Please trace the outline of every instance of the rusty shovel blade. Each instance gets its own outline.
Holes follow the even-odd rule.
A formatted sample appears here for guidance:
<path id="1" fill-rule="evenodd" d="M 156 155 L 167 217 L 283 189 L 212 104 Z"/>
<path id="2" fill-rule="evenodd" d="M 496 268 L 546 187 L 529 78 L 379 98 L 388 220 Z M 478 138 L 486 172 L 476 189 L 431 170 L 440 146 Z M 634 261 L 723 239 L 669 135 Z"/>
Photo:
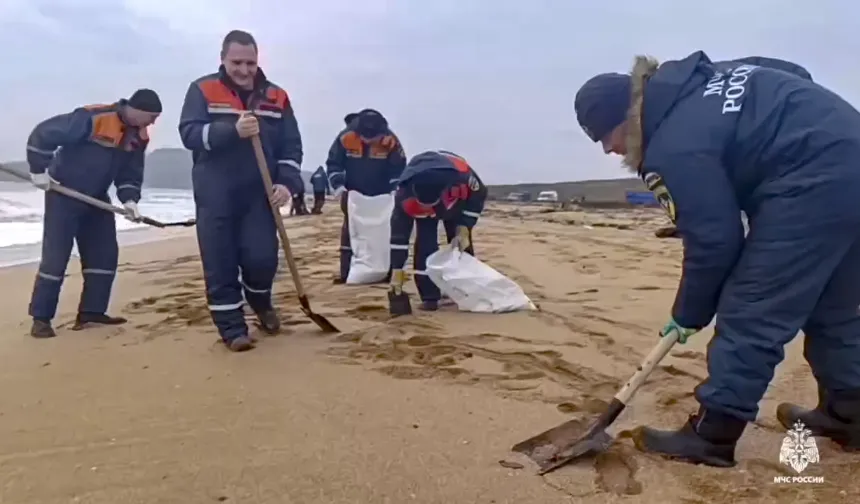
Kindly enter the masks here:
<path id="1" fill-rule="evenodd" d="M 512 451 L 524 454 L 534 461 L 539 467 L 539 474 L 546 474 L 583 457 L 595 455 L 604 451 L 612 444 L 613 438 L 605 431 L 624 409 L 625 405 L 614 398 L 605 411 L 595 420 L 590 424 L 586 424 L 584 419 L 574 419 L 570 420 L 521 442 L 512 447 Z"/>

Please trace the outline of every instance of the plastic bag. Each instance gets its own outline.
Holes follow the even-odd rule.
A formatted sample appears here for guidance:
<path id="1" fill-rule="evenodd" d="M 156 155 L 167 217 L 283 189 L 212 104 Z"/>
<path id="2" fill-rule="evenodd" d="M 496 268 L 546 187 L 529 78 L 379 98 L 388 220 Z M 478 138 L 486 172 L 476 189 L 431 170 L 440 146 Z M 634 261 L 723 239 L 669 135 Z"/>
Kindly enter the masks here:
<path id="1" fill-rule="evenodd" d="M 534 310 L 536 307 L 517 283 L 471 255 L 460 251 L 457 247 L 456 240 L 450 246 L 443 248 L 429 256 L 426 262 L 426 274 L 442 292 L 455 302 L 461 311 L 489 313 L 499 313 L 523 310 Z"/>
<path id="2" fill-rule="evenodd" d="M 390 262 L 390 240 L 391 234 L 390 221 L 394 206 L 394 197 L 391 193 L 377 196 L 366 196 L 355 191 L 349 191 L 347 198 L 348 223 L 352 255 L 349 273 L 346 280 L 346 284 L 367 284 L 383 281 L 389 272 Z"/>

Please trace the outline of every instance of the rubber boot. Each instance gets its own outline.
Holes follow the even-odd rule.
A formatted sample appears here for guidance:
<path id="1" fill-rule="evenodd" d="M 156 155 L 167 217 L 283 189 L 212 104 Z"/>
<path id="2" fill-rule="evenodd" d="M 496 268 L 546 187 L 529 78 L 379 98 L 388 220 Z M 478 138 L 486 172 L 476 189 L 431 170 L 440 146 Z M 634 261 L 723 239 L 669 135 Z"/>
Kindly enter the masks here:
<path id="1" fill-rule="evenodd" d="M 120 317 L 115 317 L 100 313 L 82 312 L 77 315 L 74 326 L 71 328 L 74 330 L 78 330 L 83 329 L 87 324 L 110 325 L 121 325 L 127 323 L 127 319 Z"/>
<path id="2" fill-rule="evenodd" d="M 281 324 L 278 314 L 274 309 L 257 314 L 258 324 L 262 331 L 269 335 L 275 335 L 280 332 Z"/>
<path id="3" fill-rule="evenodd" d="M 438 301 L 434 300 L 430 300 L 428 301 L 422 301 L 421 306 L 421 310 L 424 311 L 437 311 L 438 309 Z"/>
<path id="4" fill-rule="evenodd" d="M 228 349 L 234 352 L 242 352 L 250 350 L 255 348 L 254 342 L 250 338 L 246 336 L 240 336 L 230 340 L 224 342 Z"/>
<path id="5" fill-rule="evenodd" d="M 828 393 L 819 383 L 819 398 L 817 406 L 811 410 L 792 403 L 782 403 L 777 406 L 777 418 L 784 428 L 791 429 L 796 422 L 800 422 L 816 436 L 828 437 L 847 451 L 860 451 L 860 389 Z"/>
<path id="6" fill-rule="evenodd" d="M 746 426 L 746 421 L 724 414 L 700 408 L 699 412 L 691 416 L 682 428 L 675 431 L 658 430 L 648 427 L 640 427 L 634 430 L 633 437 L 634 443 L 640 451 L 657 454 L 669 458 L 695 464 L 702 464 L 715 467 L 732 467 L 736 466 L 735 453 L 736 445 Z"/>
<path id="7" fill-rule="evenodd" d="M 31 327 L 30 334 L 32 337 L 40 339 L 51 338 L 56 336 L 55 332 L 51 325 L 51 321 L 39 319 L 34 319 Z"/>

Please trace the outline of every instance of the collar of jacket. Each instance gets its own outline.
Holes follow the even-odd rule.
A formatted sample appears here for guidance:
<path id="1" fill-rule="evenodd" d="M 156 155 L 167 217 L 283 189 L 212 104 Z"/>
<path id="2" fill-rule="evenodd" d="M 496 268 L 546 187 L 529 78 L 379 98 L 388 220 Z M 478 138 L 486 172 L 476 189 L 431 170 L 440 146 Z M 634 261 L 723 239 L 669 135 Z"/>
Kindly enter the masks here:
<path id="1" fill-rule="evenodd" d="M 631 74 L 631 103 L 627 113 L 628 128 L 625 140 L 627 152 L 622 163 L 633 173 L 638 173 L 641 169 L 644 153 L 642 121 L 645 88 L 648 81 L 657 71 L 660 64 L 656 59 L 643 55 L 639 55 L 635 59 Z"/>

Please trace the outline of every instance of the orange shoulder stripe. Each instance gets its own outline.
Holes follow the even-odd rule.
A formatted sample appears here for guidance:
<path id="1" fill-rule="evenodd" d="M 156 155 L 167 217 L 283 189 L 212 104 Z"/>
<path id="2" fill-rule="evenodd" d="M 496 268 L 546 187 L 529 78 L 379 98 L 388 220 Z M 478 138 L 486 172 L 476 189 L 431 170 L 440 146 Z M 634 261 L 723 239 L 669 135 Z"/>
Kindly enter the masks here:
<path id="1" fill-rule="evenodd" d="M 111 147 L 115 147 L 119 146 L 123 138 L 124 126 L 117 112 L 115 111 L 109 111 L 96 114 L 92 117 L 92 127 L 90 139 L 96 143 Z"/>
<path id="2" fill-rule="evenodd" d="M 470 169 L 469 165 L 464 158 L 454 155 L 446 153 L 443 153 L 444 156 L 449 159 L 457 170 L 462 173 L 470 173 Z"/>
<path id="3" fill-rule="evenodd" d="M 340 141 L 343 147 L 348 150 L 355 151 L 362 151 L 362 142 L 359 136 L 356 132 L 352 131 L 348 131 L 340 136 Z"/>
<path id="4" fill-rule="evenodd" d="M 285 109 L 289 106 L 290 102 L 287 92 L 280 88 L 274 86 L 270 86 L 267 91 L 267 99 L 275 103 L 280 109 Z"/>
<path id="5" fill-rule="evenodd" d="M 212 79 L 201 82 L 198 84 L 204 97 L 209 105 L 216 106 L 226 106 L 241 110 L 245 108 L 242 103 L 240 98 L 223 83 L 217 79 Z"/>

